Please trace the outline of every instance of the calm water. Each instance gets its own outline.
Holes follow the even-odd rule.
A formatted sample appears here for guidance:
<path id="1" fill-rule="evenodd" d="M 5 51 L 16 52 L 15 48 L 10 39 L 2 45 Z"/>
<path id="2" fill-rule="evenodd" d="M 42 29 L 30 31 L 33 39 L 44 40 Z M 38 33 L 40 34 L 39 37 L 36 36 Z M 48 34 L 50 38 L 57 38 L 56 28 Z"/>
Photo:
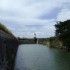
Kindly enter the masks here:
<path id="1" fill-rule="evenodd" d="M 46 46 L 42 45 L 32 44 L 26 45 L 28 44 L 24 45 L 20 45 L 18 49 L 16 60 L 15 66 L 15 70 L 70 70 L 70 52 L 66 52 L 58 49 L 50 48 Z"/>

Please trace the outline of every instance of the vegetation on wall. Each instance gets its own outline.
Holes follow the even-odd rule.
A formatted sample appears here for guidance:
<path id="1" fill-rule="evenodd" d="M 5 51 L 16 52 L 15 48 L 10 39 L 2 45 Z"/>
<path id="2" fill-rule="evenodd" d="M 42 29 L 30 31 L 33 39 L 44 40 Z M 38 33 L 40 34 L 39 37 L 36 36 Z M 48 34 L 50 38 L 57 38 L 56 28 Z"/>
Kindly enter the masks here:
<path id="1" fill-rule="evenodd" d="M 68 49 L 70 49 L 70 20 L 66 20 L 68 21 L 60 22 L 62 21 L 56 23 L 58 24 L 55 25 L 56 29 L 56 37 L 58 37 L 61 42 L 62 40 L 63 46 L 64 47 Z"/>
<path id="2" fill-rule="evenodd" d="M 58 24 L 55 24 L 56 31 L 55 32 L 55 36 L 53 37 L 47 38 L 44 42 L 44 44 L 46 44 L 51 47 L 62 48 L 66 49 L 70 49 L 70 20 L 68 20 L 61 22 L 62 21 L 58 22 L 56 23 Z"/>
<path id="3" fill-rule="evenodd" d="M 7 29 L 1 22 L 0 25 L 0 30 L 1 30 L 13 37 L 16 38 L 12 33 L 12 32 Z"/>

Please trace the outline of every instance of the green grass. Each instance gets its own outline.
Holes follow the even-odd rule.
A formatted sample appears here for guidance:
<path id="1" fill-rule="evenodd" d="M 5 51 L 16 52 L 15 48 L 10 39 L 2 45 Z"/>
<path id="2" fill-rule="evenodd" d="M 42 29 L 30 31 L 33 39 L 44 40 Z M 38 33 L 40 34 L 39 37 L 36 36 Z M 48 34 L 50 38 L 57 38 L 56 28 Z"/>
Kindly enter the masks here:
<path id="1" fill-rule="evenodd" d="M 64 47 L 62 45 L 62 43 L 59 39 L 55 37 L 50 37 L 52 38 L 47 38 L 44 42 L 44 44 L 50 46 L 51 47 L 60 48 Z"/>
<path id="2" fill-rule="evenodd" d="M 1 22 L 0 24 L 0 30 L 2 30 L 6 33 L 13 37 L 15 37 L 12 33 L 12 32 L 7 29 Z"/>

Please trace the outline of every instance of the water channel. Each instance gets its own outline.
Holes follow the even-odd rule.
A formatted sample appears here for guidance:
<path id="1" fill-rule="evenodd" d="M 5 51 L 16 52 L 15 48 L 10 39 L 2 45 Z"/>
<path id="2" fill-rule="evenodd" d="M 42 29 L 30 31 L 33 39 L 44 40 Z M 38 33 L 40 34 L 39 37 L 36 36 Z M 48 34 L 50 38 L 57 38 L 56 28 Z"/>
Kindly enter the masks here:
<path id="1" fill-rule="evenodd" d="M 48 47 L 43 45 L 37 44 L 24 44 L 26 45 L 23 44 L 19 46 L 18 49 L 15 63 L 15 67 L 14 70 L 70 70 L 70 52 L 67 52 L 59 49 L 51 48 Z"/>

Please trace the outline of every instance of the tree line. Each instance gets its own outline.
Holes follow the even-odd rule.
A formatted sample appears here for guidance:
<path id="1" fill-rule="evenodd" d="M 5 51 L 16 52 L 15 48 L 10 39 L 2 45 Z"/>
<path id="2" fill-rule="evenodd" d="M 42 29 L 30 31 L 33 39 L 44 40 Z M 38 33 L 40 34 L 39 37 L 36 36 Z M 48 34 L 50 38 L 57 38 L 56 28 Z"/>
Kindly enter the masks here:
<path id="1" fill-rule="evenodd" d="M 56 36 L 62 43 L 64 48 L 65 46 L 66 49 L 70 49 L 70 20 L 67 20 L 62 22 L 60 21 L 56 23 L 58 24 L 55 24 L 56 32 Z"/>

